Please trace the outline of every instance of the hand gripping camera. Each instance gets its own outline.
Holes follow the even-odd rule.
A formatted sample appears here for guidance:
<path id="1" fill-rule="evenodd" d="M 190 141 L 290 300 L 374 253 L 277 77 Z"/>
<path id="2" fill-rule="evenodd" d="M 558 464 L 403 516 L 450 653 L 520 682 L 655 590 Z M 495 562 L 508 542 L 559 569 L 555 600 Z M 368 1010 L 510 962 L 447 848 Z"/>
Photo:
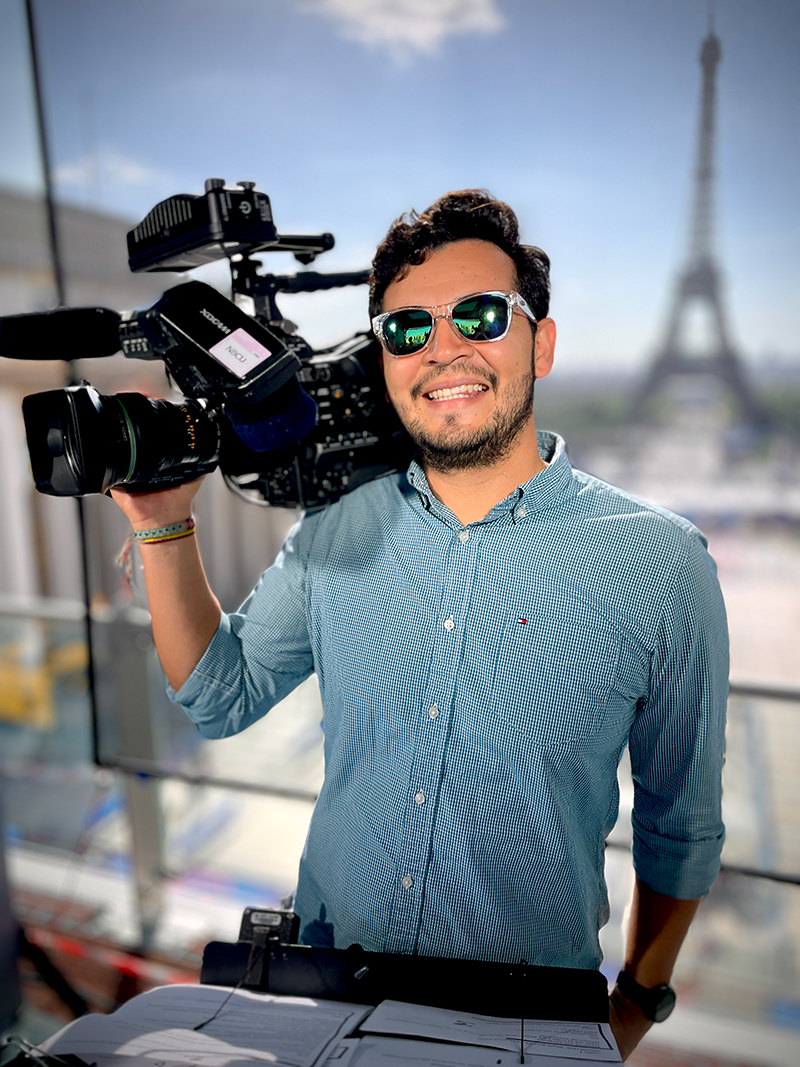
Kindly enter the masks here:
<path id="1" fill-rule="evenodd" d="M 104 308 L 68 308 L 0 319 L 0 356 L 27 359 L 72 359 L 112 355 L 121 350 L 127 358 L 164 361 L 169 378 L 183 395 L 182 401 L 154 400 L 135 392 L 102 395 L 87 383 L 27 396 L 22 405 L 34 481 L 39 492 L 56 496 L 84 496 L 124 484 L 130 491 L 152 491 L 191 480 L 220 467 L 228 487 L 247 500 L 262 504 L 311 510 L 325 506 L 364 482 L 405 467 L 413 449 L 386 398 L 378 358 L 379 346 L 370 333 L 359 333 L 334 348 L 314 352 L 279 312 L 276 294 L 327 289 L 368 282 L 368 271 L 324 275 L 311 270 L 284 276 L 257 273 L 262 262 L 250 258 L 255 253 L 290 250 L 304 266 L 335 244 L 332 235 L 280 236 L 273 221 L 269 198 L 248 181 L 229 190 L 222 179 L 208 179 L 203 196 L 178 195 L 161 202 L 127 235 L 131 271 L 184 271 L 224 257 L 230 259 L 233 295 L 251 298 L 252 316 L 205 283 L 193 280 L 169 289 L 150 309 L 120 313 Z"/>

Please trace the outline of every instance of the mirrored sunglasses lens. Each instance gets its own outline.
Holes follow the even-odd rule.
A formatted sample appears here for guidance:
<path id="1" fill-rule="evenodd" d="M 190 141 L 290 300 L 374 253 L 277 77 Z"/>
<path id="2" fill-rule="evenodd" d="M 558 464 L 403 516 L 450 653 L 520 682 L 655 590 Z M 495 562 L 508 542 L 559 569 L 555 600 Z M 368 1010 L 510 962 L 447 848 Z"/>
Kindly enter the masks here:
<path id="1" fill-rule="evenodd" d="M 483 341 L 496 339 L 504 335 L 509 326 L 509 310 L 508 303 L 504 297 L 488 294 L 480 294 L 462 301 L 453 308 L 452 317 L 454 324 L 462 335 L 469 340 Z"/>
<path id="2" fill-rule="evenodd" d="M 422 309 L 410 309 L 396 312 L 388 317 L 384 322 L 382 328 L 382 339 L 387 350 L 394 355 L 407 355 L 419 350 L 427 343 L 432 329 L 432 317 L 430 313 Z"/>

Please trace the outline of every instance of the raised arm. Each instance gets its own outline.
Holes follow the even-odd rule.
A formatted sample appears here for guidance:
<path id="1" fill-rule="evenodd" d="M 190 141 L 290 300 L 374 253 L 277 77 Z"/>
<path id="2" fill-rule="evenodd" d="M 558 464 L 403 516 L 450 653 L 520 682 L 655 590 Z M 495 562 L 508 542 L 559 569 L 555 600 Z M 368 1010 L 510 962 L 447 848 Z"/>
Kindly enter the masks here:
<path id="1" fill-rule="evenodd" d="M 185 682 L 204 653 L 219 625 L 220 605 L 210 588 L 202 564 L 196 536 L 192 535 L 158 543 L 140 544 L 154 638 L 161 664 L 172 687 L 176 690 Z M 111 489 L 111 495 L 130 520 L 135 531 L 148 530 L 183 521 L 191 516 L 193 503 L 202 479 L 170 489 L 152 493 L 128 493 L 122 489 Z"/>

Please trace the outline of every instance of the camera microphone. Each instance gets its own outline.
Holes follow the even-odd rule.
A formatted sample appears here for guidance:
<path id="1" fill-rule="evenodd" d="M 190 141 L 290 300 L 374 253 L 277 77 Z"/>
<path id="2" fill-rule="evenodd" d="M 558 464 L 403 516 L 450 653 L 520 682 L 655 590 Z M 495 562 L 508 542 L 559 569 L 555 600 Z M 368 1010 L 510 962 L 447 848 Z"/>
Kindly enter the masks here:
<path id="1" fill-rule="evenodd" d="M 58 308 L 44 312 L 6 316 L 0 319 L 0 356 L 13 359 L 38 360 L 69 360 L 110 356 L 120 351 L 119 325 L 122 315 L 108 308 L 89 308 Z"/>
<path id="2" fill-rule="evenodd" d="M 225 413 L 237 437 L 253 452 L 271 452 L 295 445 L 313 429 L 317 420 L 317 408 L 313 399 L 293 378 L 266 399 L 254 404 L 242 405 L 226 404 Z"/>

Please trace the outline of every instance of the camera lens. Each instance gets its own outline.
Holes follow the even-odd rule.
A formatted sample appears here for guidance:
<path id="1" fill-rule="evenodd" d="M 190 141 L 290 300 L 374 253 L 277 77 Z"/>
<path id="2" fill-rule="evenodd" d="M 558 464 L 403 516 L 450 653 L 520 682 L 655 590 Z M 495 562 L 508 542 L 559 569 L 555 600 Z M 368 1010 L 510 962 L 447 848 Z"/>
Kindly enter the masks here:
<path id="1" fill-rule="evenodd" d="M 152 400 L 139 393 L 102 395 L 90 386 L 78 386 L 31 395 L 23 399 L 23 412 L 34 480 L 39 491 L 53 496 L 77 496 L 105 492 L 110 486 L 123 484 L 139 490 L 156 489 L 186 481 L 214 469 L 219 459 L 219 428 L 202 403 L 188 399 L 178 404 L 163 400 Z"/>
<path id="2" fill-rule="evenodd" d="M 120 445 L 110 484 L 128 483 L 136 486 L 165 481 L 187 481 L 201 473 L 195 469 L 199 465 L 217 464 L 219 448 L 219 433 L 216 421 L 207 413 L 202 402 L 188 399 L 176 404 L 166 400 L 152 400 L 138 393 L 122 393 L 102 398 L 108 411 L 109 421 L 120 435 Z"/>

